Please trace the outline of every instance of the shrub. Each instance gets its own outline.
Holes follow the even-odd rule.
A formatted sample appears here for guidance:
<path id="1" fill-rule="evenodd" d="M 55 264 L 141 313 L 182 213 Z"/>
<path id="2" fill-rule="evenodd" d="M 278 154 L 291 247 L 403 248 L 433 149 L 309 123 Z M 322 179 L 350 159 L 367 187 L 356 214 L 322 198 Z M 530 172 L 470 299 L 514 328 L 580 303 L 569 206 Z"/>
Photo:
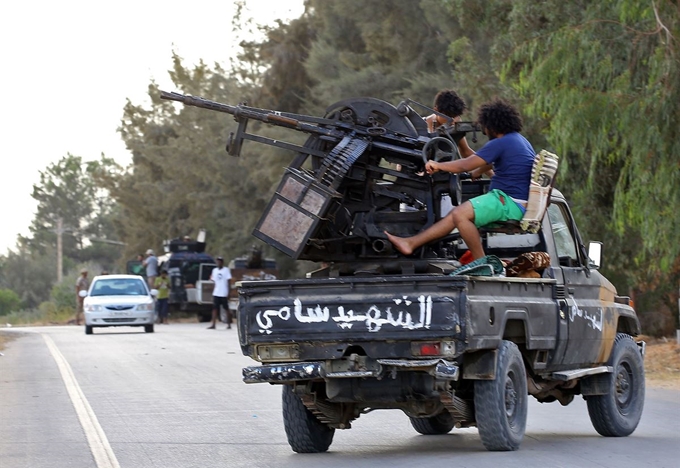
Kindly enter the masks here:
<path id="1" fill-rule="evenodd" d="M 19 309 L 21 304 L 21 300 L 19 296 L 13 291 L 8 289 L 0 289 L 0 316 L 8 315 L 8 314 Z"/>

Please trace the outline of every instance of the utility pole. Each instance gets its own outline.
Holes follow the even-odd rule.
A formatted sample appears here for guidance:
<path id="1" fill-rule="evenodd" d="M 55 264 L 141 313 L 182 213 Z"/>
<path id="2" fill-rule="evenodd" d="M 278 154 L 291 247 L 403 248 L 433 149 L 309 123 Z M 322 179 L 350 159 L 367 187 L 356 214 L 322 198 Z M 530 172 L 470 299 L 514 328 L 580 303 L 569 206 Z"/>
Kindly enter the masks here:
<path id="1" fill-rule="evenodd" d="M 57 283 L 61 283 L 63 276 L 63 263 L 62 250 L 63 252 L 62 243 L 62 236 L 64 231 L 63 226 L 63 218 L 59 217 L 57 220 L 56 235 L 57 233 Z"/>

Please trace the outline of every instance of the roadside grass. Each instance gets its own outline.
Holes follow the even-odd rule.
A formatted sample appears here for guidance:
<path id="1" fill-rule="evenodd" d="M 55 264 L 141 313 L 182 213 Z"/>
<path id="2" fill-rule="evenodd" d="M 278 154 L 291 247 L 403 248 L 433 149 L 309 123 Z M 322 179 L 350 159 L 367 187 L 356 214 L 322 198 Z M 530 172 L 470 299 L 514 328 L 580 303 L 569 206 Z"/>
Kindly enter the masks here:
<path id="1" fill-rule="evenodd" d="M 60 325 L 70 325 L 75 324 L 75 313 L 74 309 L 69 307 L 57 308 L 54 303 L 49 302 L 45 302 L 35 309 L 29 309 L 16 311 L 0 317 L 0 328 L 7 326 L 37 326 Z M 192 323 L 197 321 L 195 313 L 185 312 L 173 312 L 170 316 L 170 322 L 183 323 Z"/>
<path id="2" fill-rule="evenodd" d="M 63 308 L 59 309 L 52 303 L 47 302 L 40 305 L 38 308 L 15 311 L 0 317 L 0 326 L 23 326 L 56 325 L 66 324 L 74 320 L 75 314 L 73 308 Z"/>

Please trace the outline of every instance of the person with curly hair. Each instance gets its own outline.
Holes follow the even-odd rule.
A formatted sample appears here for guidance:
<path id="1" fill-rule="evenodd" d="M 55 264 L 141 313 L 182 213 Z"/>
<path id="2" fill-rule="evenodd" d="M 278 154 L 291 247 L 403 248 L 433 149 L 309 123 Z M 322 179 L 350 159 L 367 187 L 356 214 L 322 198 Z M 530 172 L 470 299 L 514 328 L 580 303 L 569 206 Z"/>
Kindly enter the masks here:
<path id="1" fill-rule="evenodd" d="M 484 257 L 484 251 L 478 228 L 496 222 L 521 219 L 525 211 L 535 151 L 530 143 L 520 134 L 523 124 L 520 114 L 513 106 L 502 100 L 497 100 L 482 105 L 478 114 L 478 122 L 489 141 L 480 149 L 467 156 L 457 160 L 442 162 L 428 161 L 425 168 L 428 175 L 440 171 L 455 173 L 470 172 L 474 178 L 492 170 L 493 174 L 488 193 L 471 199 L 456 207 L 447 215 L 425 230 L 411 237 L 404 238 L 385 233 L 396 249 L 405 255 L 409 255 L 419 247 L 447 235 L 456 228 L 468 247 L 474 260 Z"/>
<path id="2" fill-rule="evenodd" d="M 428 125 L 429 132 L 434 132 L 436 128 L 442 125 L 460 121 L 460 117 L 467 108 L 465 101 L 453 90 L 447 89 L 438 92 L 434 99 L 433 108 L 436 112 L 424 118 Z"/>

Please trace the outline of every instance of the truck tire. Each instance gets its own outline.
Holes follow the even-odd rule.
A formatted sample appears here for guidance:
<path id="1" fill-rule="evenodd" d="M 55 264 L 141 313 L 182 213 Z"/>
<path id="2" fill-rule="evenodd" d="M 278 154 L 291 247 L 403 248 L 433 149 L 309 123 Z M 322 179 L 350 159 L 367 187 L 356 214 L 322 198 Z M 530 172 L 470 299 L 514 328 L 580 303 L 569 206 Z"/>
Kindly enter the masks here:
<path id="1" fill-rule="evenodd" d="M 490 451 L 510 451 L 518 449 L 525 434 L 528 403 L 528 397 L 526 372 L 521 353 L 515 343 L 503 340 L 498 351 L 496 377 L 492 380 L 475 380 L 474 385 L 474 402 L 477 425 L 482 442 L 486 449 Z"/>
<path id="2" fill-rule="evenodd" d="M 618 333 L 615 339 L 614 345 L 608 365 L 613 367 L 613 373 L 608 375 L 608 390 L 606 394 L 587 397 L 587 405 L 590 418 L 595 430 L 603 436 L 612 437 L 622 437 L 630 435 L 636 428 L 640 420 L 643 409 L 645 392 L 645 376 L 643 360 L 637 345 L 629 334 Z"/>
<path id="3" fill-rule="evenodd" d="M 335 430 L 327 425 L 322 423 L 306 408 L 299 397 L 295 394 L 291 385 L 283 385 L 282 392 L 282 405 L 284 426 L 289 444 L 294 452 L 301 453 L 318 453 L 327 451 L 332 442 Z"/>
<path id="4" fill-rule="evenodd" d="M 425 435 L 440 435 L 449 433 L 454 426 L 455 423 L 450 413 L 446 410 L 435 416 L 423 418 L 417 418 L 409 417 L 412 427 L 419 433 Z"/>
<path id="5" fill-rule="evenodd" d="M 85 334 L 89 335 L 93 334 L 93 327 L 89 325 L 85 325 Z"/>
<path id="6" fill-rule="evenodd" d="M 151 325 L 144 325 L 145 334 L 146 333 L 153 333 L 154 331 L 154 324 L 149 324 Z"/>
<path id="7" fill-rule="evenodd" d="M 204 313 L 199 312 L 198 314 L 197 312 L 197 318 L 199 323 L 203 323 L 208 322 L 212 320 L 212 312 Z"/>

